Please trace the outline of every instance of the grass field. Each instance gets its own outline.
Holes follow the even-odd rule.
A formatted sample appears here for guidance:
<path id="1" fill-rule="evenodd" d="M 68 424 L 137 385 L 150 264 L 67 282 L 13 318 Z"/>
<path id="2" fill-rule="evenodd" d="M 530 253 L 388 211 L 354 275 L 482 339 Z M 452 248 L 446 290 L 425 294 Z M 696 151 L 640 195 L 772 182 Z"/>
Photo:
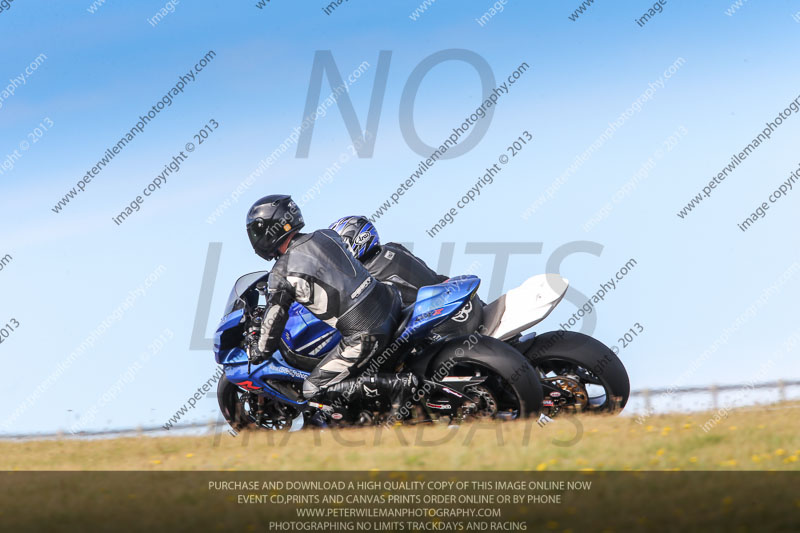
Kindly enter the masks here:
<path id="1" fill-rule="evenodd" d="M 550 471 L 579 470 L 800 470 L 800 435 L 798 421 L 800 404 L 779 404 L 766 408 L 731 411 L 727 417 L 706 431 L 701 427 L 710 419 L 711 413 L 655 415 L 640 424 L 632 417 L 589 416 L 561 418 L 540 427 L 535 421 L 466 424 L 454 429 L 441 426 L 398 427 L 389 429 L 358 429 L 296 432 L 289 435 L 254 431 L 233 437 L 226 433 L 195 437 L 143 437 L 89 440 L 61 440 L 0 442 L 0 470 L 242 470 L 527 470 Z"/>
<path id="2" fill-rule="evenodd" d="M 456 429 L 439 426 L 313 431 L 280 434 L 255 432 L 232 437 L 226 433 L 194 437 L 146 437 L 109 439 L 0 442 L 0 488 L 0 492 L 14 497 L 0 498 L 0 531 L 93 531 L 113 527 L 113 531 L 272 530 L 276 520 L 290 524 L 301 519 L 301 509 L 339 509 L 336 504 L 259 501 L 252 505 L 241 497 L 273 497 L 282 491 L 210 490 L 211 482 L 337 479 L 383 481 L 440 479 L 452 481 L 477 480 L 580 480 L 591 485 L 591 490 L 561 491 L 562 500 L 547 504 L 507 504 L 493 506 L 502 514 L 492 524 L 527 524 L 535 531 L 798 531 L 800 500 L 797 494 L 800 447 L 797 418 L 800 404 L 787 404 L 732 412 L 713 427 L 707 425 L 711 413 L 654 416 L 639 425 L 633 417 L 563 417 L 541 427 L 535 422 L 465 424 Z M 426 516 L 391 530 L 422 531 L 455 523 Z M 357 530 L 390 530 L 385 519 L 342 519 Z M 298 489 L 284 494 L 308 498 L 308 490 Z M 324 522 L 305 531 L 331 531 Z M 463 531 L 499 530 L 467 525 Z M 484 495 L 502 491 L 467 491 Z M 421 496 L 444 494 L 432 489 Z M 414 508 L 432 507 L 423 501 Z M 387 509 L 399 506 L 387 504 L 376 507 Z M 523 498 L 535 492 L 522 490 Z"/>

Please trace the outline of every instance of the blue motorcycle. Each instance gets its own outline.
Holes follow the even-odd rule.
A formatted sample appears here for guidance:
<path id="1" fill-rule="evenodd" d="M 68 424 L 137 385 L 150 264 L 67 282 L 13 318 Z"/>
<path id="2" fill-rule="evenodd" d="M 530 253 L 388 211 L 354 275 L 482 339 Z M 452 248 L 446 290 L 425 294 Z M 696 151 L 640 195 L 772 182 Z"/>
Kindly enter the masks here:
<path id="1" fill-rule="evenodd" d="M 452 421 L 476 418 L 515 419 L 542 413 L 553 415 L 562 410 L 614 411 L 624 406 L 629 393 L 628 375 L 616 355 L 599 341 L 579 333 L 561 331 L 523 336 L 519 333 L 544 319 L 563 298 L 568 281 L 554 274 L 536 276 L 482 309 L 482 324 L 471 333 L 439 335 L 436 328 L 448 321 L 463 321 L 474 305 L 482 305 L 476 295 L 481 280 L 474 276 L 458 276 L 439 284 L 419 289 L 416 302 L 402 311 L 395 334 L 387 348 L 367 363 L 362 373 L 411 371 L 424 380 L 413 399 L 414 407 L 407 417 L 415 422 L 442 419 Z M 302 382 L 321 359 L 340 342 L 341 335 L 297 302 L 291 306 L 278 351 L 257 366 L 250 363 L 249 351 L 254 349 L 265 309 L 268 271 L 245 274 L 235 283 L 214 338 L 215 361 L 223 366 L 225 372 L 218 385 L 218 399 L 221 412 L 236 432 L 245 428 L 300 429 L 311 410 L 302 394 Z M 361 398 L 338 408 L 330 415 L 335 424 L 349 425 L 384 422 L 391 408 L 388 397 Z"/>

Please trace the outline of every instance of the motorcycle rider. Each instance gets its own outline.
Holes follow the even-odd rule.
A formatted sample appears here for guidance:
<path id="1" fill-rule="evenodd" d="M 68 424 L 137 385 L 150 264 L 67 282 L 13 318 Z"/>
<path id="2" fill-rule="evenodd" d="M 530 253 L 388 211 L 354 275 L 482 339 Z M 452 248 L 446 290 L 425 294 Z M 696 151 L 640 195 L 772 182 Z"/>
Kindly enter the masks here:
<path id="1" fill-rule="evenodd" d="M 299 208 L 288 195 L 269 195 L 256 201 L 247 214 L 246 224 L 249 240 L 256 254 L 267 260 L 276 260 L 268 278 L 267 305 L 262 321 L 256 363 L 278 349 L 280 337 L 287 321 L 289 306 L 295 301 L 303 305 L 319 319 L 340 331 L 343 339 L 335 349 L 320 361 L 303 383 L 303 396 L 317 403 L 330 402 L 336 399 L 376 393 L 391 398 L 393 413 L 416 391 L 418 380 L 413 374 L 380 374 L 359 378 L 355 377 L 369 360 L 381 353 L 389 343 L 396 327 L 400 308 L 400 299 L 396 291 L 375 279 L 350 253 L 337 233 L 330 230 L 319 230 L 306 234 L 298 232 L 306 225 Z M 320 410 L 314 416 L 314 422 L 324 426 L 328 412 Z"/>
<path id="2" fill-rule="evenodd" d="M 437 284 L 447 280 L 448 276 L 440 275 L 431 269 L 420 259 L 403 246 L 393 242 L 381 244 L 377 230 L 367 218 L 362 216 L 349 216 L 341 218 L 328 227 L 337 232 L 356 257 L 374 277 L 383 282 L 397 287 L 400 292 L 404 307 L 414 303 L 420 287 Z"/>
<path id="3" fill-rule="evenodd" d="M 438 274 L 427 266 L 426 263 L 400 244 L 392 242 L 381 244 L 377 230 L 367 218 L 362 216 L 349 216 L 341 218 L 328 227 L 337 232 L 356 258 L 366 267 L 370 274 L 380 281 L 398 288 L 402 298 L 402 305 L 406 307 L 415 303 L 419 288 L 438 284 L 448 280 L 448 276 Z M 434 328 L 434 332 L 442 336 L 448 336 L 454 334 L 473 334 L 482 324 L 482 312 L 483 304 L 475 294 L 474 300 L 453 318 Z"/>

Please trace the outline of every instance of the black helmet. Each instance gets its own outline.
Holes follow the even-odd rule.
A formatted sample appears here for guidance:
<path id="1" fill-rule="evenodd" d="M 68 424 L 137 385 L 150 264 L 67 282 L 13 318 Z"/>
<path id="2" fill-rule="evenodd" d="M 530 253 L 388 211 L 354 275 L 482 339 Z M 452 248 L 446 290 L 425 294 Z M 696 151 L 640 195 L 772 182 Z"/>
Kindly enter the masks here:
<path id="1" fill-rule="evenodd" d="M 378 232 L 372 223 L 366 218 L 362 216 L 348 216 L 340 219 L 329 226 L 329 228 L 337 232 L 356 258 L 362 261 L 369 258 L 373 254 L 379 250 L 380 244 Z"/>
<path id="2" fill-rule="evenodd" d="M 304 227 L 304 220 L 299 208 L 289 195 L 269 195 L 255 202 L 247 214 L 246 224 L 248 236 L 256 254 L 268 261 L 276 258 L 278 249 L 288 236 Z"/>

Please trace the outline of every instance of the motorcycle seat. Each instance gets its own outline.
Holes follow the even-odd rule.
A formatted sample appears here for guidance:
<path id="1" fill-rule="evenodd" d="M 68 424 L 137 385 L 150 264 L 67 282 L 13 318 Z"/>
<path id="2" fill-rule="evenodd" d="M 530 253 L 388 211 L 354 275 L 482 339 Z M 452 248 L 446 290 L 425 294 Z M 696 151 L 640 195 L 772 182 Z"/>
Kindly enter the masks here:
<path id="1" fill-rule="evenodd" d="M 491 336 L 493 332 L 497 329 L 502 319 L 505 309 L 505 301 L 506 295 L 504 294 L 494 301 L 484 306 L 483 311 L 483 323 L 486 333 Z"/>
<path id="2" fill-rule="evenodd" d="M 500 340 L 506 340 L 544 320 L 566 294 L 569 281 L 557 274 L 542 274 L 530 278 L 518 287 L 508 292 L 484 307 L 483 314 L 485 334 Z"/>

